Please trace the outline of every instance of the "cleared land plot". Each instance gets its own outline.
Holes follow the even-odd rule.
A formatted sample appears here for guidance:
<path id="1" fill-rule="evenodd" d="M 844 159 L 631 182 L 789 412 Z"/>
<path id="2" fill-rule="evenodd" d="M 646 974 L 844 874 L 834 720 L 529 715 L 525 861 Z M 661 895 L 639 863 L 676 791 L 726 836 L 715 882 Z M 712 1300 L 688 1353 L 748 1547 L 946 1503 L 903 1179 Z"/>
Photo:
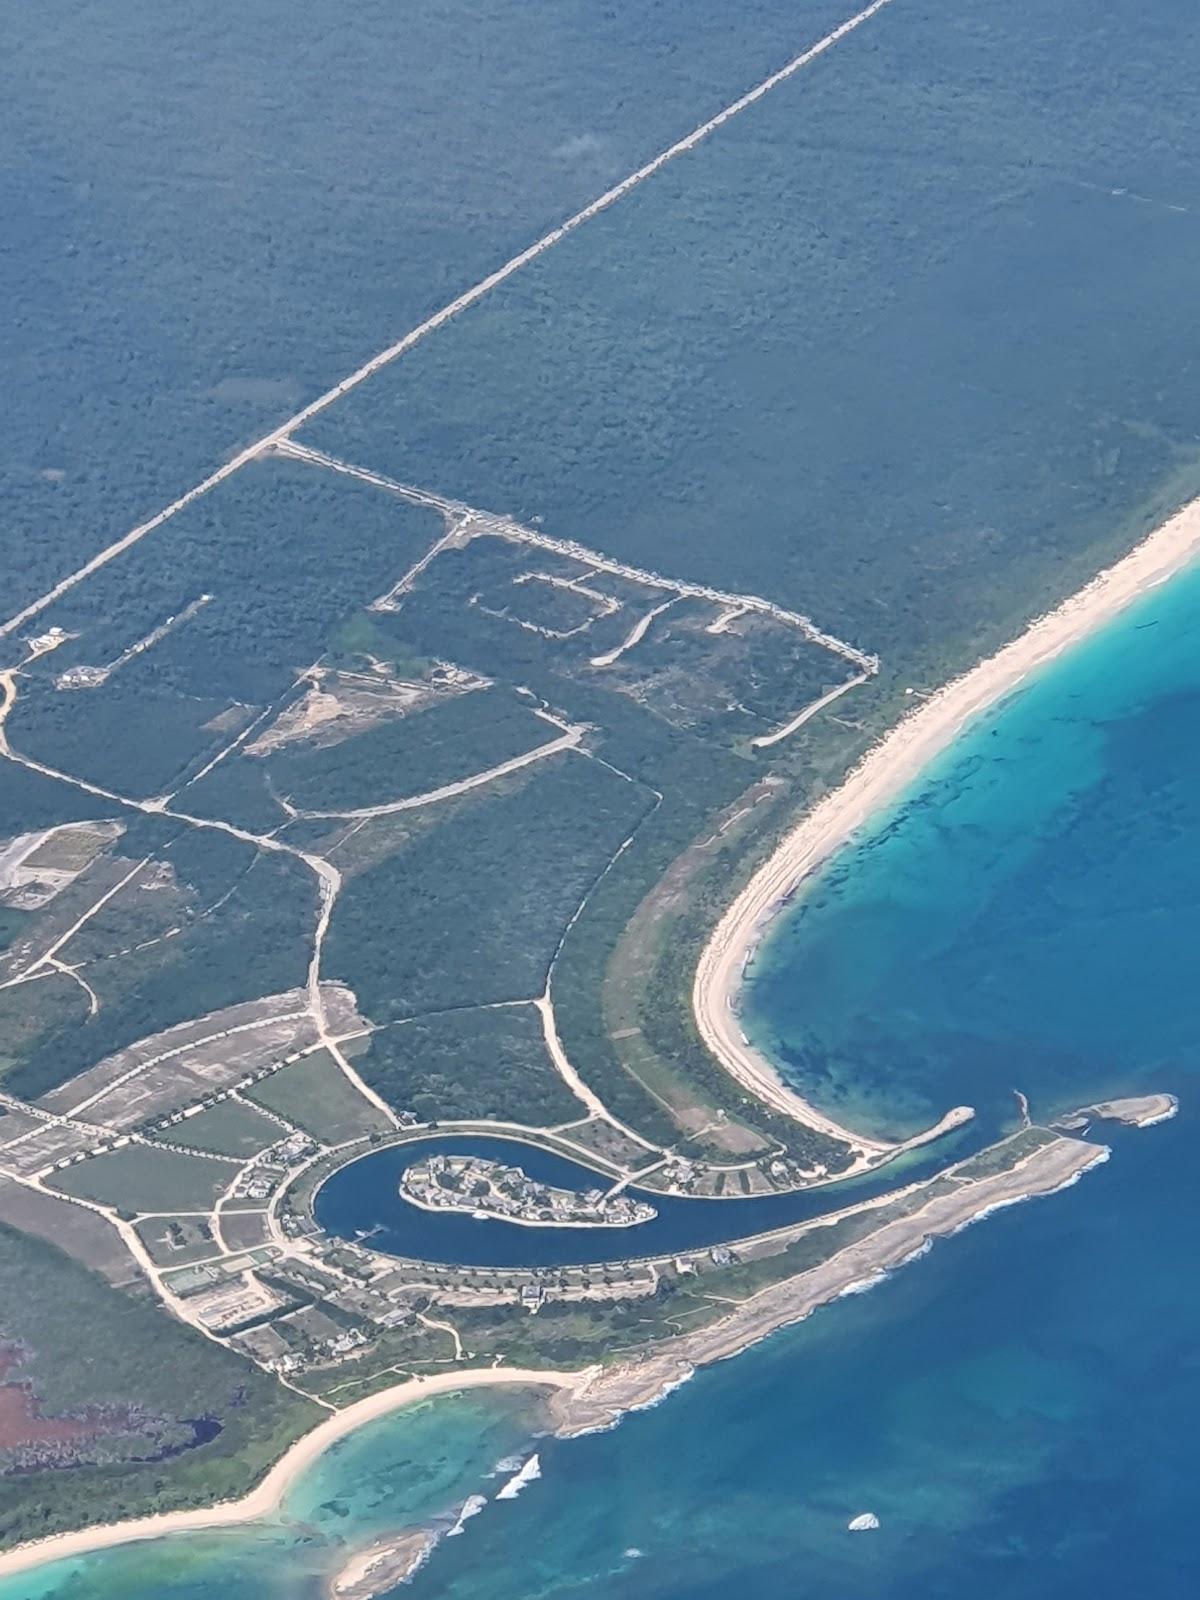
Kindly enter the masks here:
<path id="1" fill-rule="evenodd" d="M 38 1172 L 58 1161 L 95 1147 L 101 1137 L 96 1131 L 63 1123 L 43 1123 L 37 1130 L 21 1141 L 0 1152 L 0 1168 L 24 1176 Z"/>
<path id="2" fill-rule="evenodd" d="M 89 866 L 101 849 L 113 843 L 122 831 L 123 825 L 115 821 L 67 825 L 46 831 L 23 834 L 0 843 L 0 905 L 23 911 L 38 910 L 59 894 Z"/>
<path id="3" fill-rule="evenodd" d="M 328 749 L 292 747 L 265 759 L 266 775 L 273 788 L 299 811 L 342 811 L 374 806 L 436 790 L 512 760 L 560 737 L 563 730 L 535 714 L 528 704 L 508 691 L 494 688 L 447 697 L 410 714 L 369 729 Z"/>
<path id="4" fill-rule="evenodd" d="M 327 970 L 353 986 L 365 1013 L 377 1022 L 428 1011 L 537 996 L 544 988 L 548 965 L 568 921 L 601 872 L 651 808 L 652 796 L 599 763 L 577 755 L 560 755 L 521 774 L 522 781 L 455 802 L 440 823 L 411 842 L 408 848 L 348 883 L 335 910 L 327 946 Z"/>
<path id="5" fill-rule="evenodd" d="M 136 1230 L 155 1264 L 166 1267 L 186 1265 L 217 1254 L 218 1250 L 207 1219 L 185 1215 L 180 1217 L 160 1216 L 145 1219 L 136 1225 Z"/>
<path id="6" fill-rule="evenodd" d="M 272 1238 L 265 1211 L 221 1213 L 221 1233 L 232 1250 L 249 1250 L 269 1244 Z"/>
<path id="7" fill-rule="evenodd" d="M 324 1143 L 335 1144 L 378 1131 L 385 1131 L 391 1127 L 386 1118 L 354 1088 L 328 1052 L 321 1049 L 270 1075 L 247 1089 L 246 1095 Z"/>
<path id="8" fill-rule="evenodd" d="M 1075 587 L 1164 509 L 1200 487 L 1191 418 L 1200 412 L 1200 328 L 1178 328 L 1177 307 L 1190 299 L 1200 221 L 1193 151 L 1200 133 L 1193 98 L 1160 91 L 1196 53 L 1187 8 L 1173 3 L 1152 32 L 1135 0 L 1106 7 L 1101 23 L 1077 0 L 1048 12 L 1041 0 L 1004 0 L 965 12 L 954 0 L 895 5 L 420 346 L 313 422 L 303 440 L 335 455 L 541 526 L 634 562 L 778 599 L 891 662 L 943 667 Z"/>
<path id="9" fill-rule="evenodd" d="M 47 1186 L 127 1212 L 165 1212 L 177 1209 L 207 1209 L 228 1186 L 236 1170 L 231 1163 L 140 1144 L 132 1144 L 91 1158 L 54 1175 Z"/>
<path id="10" fill-rule="evenodd" d="M 397 1110 L 413 1110 L 421 1120 L 489 1118 L 550 1125 L 578 1116 L 582 1108 L 552 1064 L 546 1049 L 540 1016 L 531 1005 L 451 1013 L 381 1028 L 371 1036 L 368 1049 L 356 1062 L 357 1071 Z"/>
<path id="11" fill-rule="evenodd" d="M 0 1149 L 9 1144 L 20 1139 L 44 1126 L 45 1118 L 36 1116 L 16 1107 L 0 1107 Z"/>
<path id="12" fill-rule="evenodd" d="M 247 755 L 264 759 L 298 745 L 301 749 L 327 748 L 383 722 L 409 715 L 436 702 L 440 698 L 466 689 L 473 680 L 455 683 L 456 674 L 435 664 L 410 664 L 415 676 L 400 677 L 385 663 L 364 658 L 356 670 L 315 667 L 308 676 L 305 687 L 243 747 Z"/>
<path id="13" fill-rule="evenodd" d="M 137 1042 L 41 1098 L 41 1104 L 54 1112 L 66 1112 L 87 1104 L 90 1115 L 115 1127 L 129 1127 L 155 1116 L 161 1116 L 229 1084 L 313 1042 L 315 1031 L 305 991 L 293 990 L 228 1008 Z M 330 986 L 330 1008 L 339 1021 L 350 1022 L 354 1015 L 351 1001 L 343 988 Z"/>
<path id="14" fill-rule="evenodd" d="M 250 1156 L 279 1141 L 286 1133 L 279 1123 L 255 1110 L 252 1106 L 229 1099 L 189 1117 L 163 1131 L 158 1137 L 204 1151 L 233 1156 Z"/>

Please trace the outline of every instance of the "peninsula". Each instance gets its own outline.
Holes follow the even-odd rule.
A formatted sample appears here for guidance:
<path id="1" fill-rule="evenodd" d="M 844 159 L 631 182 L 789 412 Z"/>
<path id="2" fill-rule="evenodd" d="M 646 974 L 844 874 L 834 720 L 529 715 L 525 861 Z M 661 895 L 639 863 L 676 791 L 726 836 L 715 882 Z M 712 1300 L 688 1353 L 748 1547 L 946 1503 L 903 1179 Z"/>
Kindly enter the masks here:
<path id="1" fill-rule="evenodd" d="M 394 1384 L 333 1413 L 287 1451 L 251 1493 L 235 1501 L 91 1527 L 28 1542 L 0 1555 L 0 1579 L 54 1560 L 166 1534 L 252 1521 L 279 1513 L 291 1485 L 331 1445 L 364 1424 L 416 1402 L 490 1385 L 509 1385 L 547 1393 L 550 1425 L 564 1438 L 614 1426 L 625 1413 L 650 1405 L 705 1366 L 734 1355 L 845 1294 L 869 1286 L 925 1249 L 931 1241 L 951 1235 L 1002 1208 L 1068 1188 L 1109 1155 L 1107 1148 L 1035 1127 L 1022 1131 L 933 1179 L 747 1243 L 736 1262 L 713 1266 L 701 1278 L 698 1260 L 688 1263 L 696 1292 L 689 1296 L 686 1273 L 674 1301 L 676 1318 L 690 1308 L 701 1324 L 680 1335 L 665 1325 L 647 1330 L 653 1342 L 631 1355 L 603 1358 L 574 1371 L 512 1363 L 466 1368 Z M 404 1530 L 344 1565 L 337 1578 L 349 1593 L 371 1592 L 373 1576 L 424 1559 L 432 1545 L 427 1530 Z"/>

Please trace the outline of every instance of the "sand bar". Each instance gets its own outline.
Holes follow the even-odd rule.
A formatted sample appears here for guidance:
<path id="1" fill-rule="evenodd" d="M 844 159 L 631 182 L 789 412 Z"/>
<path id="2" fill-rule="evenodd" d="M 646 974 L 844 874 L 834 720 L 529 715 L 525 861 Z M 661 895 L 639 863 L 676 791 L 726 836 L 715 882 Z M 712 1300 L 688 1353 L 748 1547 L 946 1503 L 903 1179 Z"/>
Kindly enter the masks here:
<path id="1" fill-rule="evenodd" d="M 408 1580 L 436 1546 L 438 1535 L 431 1529 L 417 1528 L 376 1542 L 350 1559 L 327 1588 L 332 1600 L 368 1600 Z"/>
<path id="2" fill-rule="evenodd" d="M 745 1038 L 734 1006 L 746 963 L 784 902 L 808 876 L 877 814 L 895 800 L 968 725 L 1033 673 L 1107 622 L 1154 587 L 1181 571 L 1200 555 L 1200 500 L 1192 501 L 1118 561 L 996 653 L 924 700 L 868 752 L 843 783 L 804 817 L 730 905 L 702 953 L 693 986 L 693 1007 L 701 1036 L 732 1077 L 771 1106 L 820 1131 L 848 1141 L 863 1152 L 852 1171 L 902 1147 L 858 1135 L 829 1118 L 786 1084 L 771 1061 Z"/>
<path id="3" fill-rule="evenodd" d="M 1146 1095 L 1107 1100 L 1082 1108 L 1078 1116 L 1117 1121 L 1133 1127 L 1146 1128 L 1171 1119 L 1178 1113 L 1178 1099 L 1171 1093 L 1153 1093 Z"/>

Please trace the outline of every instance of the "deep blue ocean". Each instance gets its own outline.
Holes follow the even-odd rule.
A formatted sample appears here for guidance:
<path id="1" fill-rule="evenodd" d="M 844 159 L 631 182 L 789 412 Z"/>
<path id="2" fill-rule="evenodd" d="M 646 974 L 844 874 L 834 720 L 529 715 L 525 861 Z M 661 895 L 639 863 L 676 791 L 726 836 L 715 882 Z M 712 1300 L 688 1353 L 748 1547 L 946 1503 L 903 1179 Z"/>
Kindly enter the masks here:
<path id="1" fill-rule="evenodd" d="M 694 1381 L 606 1435 L 539 1442 L 542 1476 L 513 1501 L 490 1501 L 404 1590 L 416 1600 L 534 1600 L 539 1597 L 813 1600 L 1069 1600 L 1192 1595 L 1199 1570 L 1194 1499 L 1200 1468 L 1200 1286 L 1195 1239 L 1200 1203 L 1195 1084 L 1200 1002 L 1195 966 L 1200 930 L 1200 573 L 1165 587 L 977 724 L 871 834 L 836 860 L 759 955 L 745 1009 L 750 1027 L 775 1046 L 805 1092 L 880 1129 L 907 1126 L 964 1099 L 1003 1121 L 1020 1087 L 1039 1116 L 1113 1092 L 1155 1087 L 1180 1095 L 1180 1117 L 1148 1131 L 1111 1130 L 1112 1159 L 1066 1193 L 1004 1212 L 938 1246 L 869 1293 L 843 1301 Z M 282 1519 L 268 1527 L 163 1540 L 50 1568 L 0 1585 L 0 1600 L 310 1600 L 353 1545 L 497 1487 L 496 1462 L 529 1450 L 539 1417 L 531 1398 L 510 1394 L 433 1403 L 374 1426 L 334 1449 L 296 1489 Z M 849 1535 L 847 1520 L 870 1509 L 882 1522 L 875 1534 Z"/>

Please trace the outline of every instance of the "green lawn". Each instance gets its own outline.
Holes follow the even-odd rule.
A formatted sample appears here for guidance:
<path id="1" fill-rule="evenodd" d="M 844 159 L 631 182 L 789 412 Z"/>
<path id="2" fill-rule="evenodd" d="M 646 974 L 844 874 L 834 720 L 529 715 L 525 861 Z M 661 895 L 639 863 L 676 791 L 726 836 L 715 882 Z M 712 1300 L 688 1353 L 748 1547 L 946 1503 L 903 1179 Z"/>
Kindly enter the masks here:
<path id="1" fill-rule="evenodd" d="M 353 1087 L 326 1051 L 320 1050 L 264 1079 L 247 1091 L 248 1097 L 257 1101 L 326 1143 L 334 1144 L 391 1127 L 386 1118 Z"/>
<path id="2" fill-rule="evenodd" d="M 285 1137 L 285 1131 L 275 1122 L 251 1107 L 235 1101 L 224 1101 L 178 1124 L 165 1132 L 161 1137 L 205 1151 L 234 1156 L 250 1156 Z"/>
<path id="3" fill-rule="evenodd" d="M 57 1173 L 47 1185 L 65 1193 L 92 1200 L 132 1213 L 208 1209 L 230 1182 L 236 1170 L 233 1164 L 136 1143 L 94 1157 Z"/>

